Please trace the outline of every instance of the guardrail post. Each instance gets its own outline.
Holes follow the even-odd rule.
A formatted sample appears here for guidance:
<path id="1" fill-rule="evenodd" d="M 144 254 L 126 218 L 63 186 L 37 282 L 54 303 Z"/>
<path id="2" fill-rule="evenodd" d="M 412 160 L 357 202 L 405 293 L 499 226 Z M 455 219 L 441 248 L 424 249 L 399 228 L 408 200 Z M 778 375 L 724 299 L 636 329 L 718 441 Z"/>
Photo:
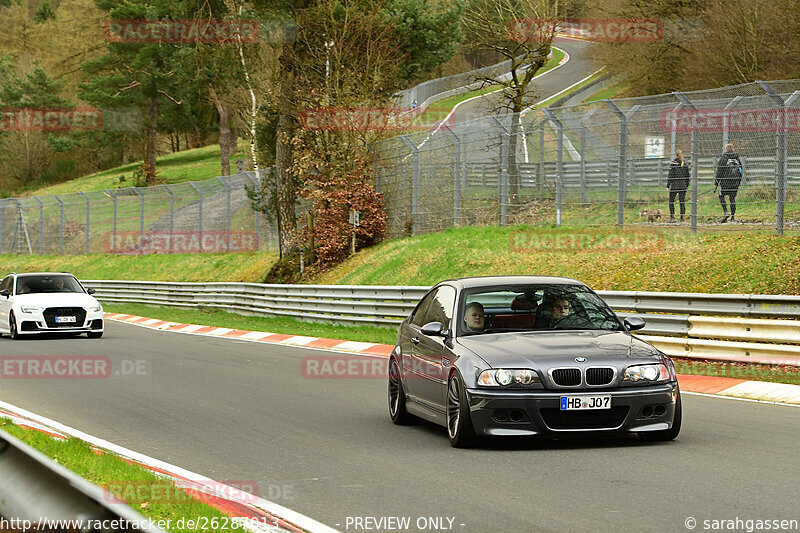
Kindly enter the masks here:
<path id="1" fill-rule="evenodd" d="M 492 115 L 490 118 L 501 132 L 500 171 L 498 175 L 498 188 L 500 203 L 500 226 L 506 226 L 508 218 L 508 177 L 509 155 L 509 132 L 500 122 L 496 116 Z"/>
<path id="2" fill-rule="evenodd" d="M 775 178 L 776 196 L 776 232 L 779 236 L 784 234 L 785 200 L 788 186 L 787 177 L 788 171 L 787 118 L 787 109 L 800 95 L 800 91 L 796 91 L 785 101 L 766 81 L 757 81 L 762 88 L 773 101 L 778 111 L 776 118 L 776 155 L 775 168 L 776 174 Z"/>
<path id="3" fill-rule="evenodd" d="M 691 176 L 690 183 L 691 191 L 690 214 L 690 226 L 692 234 L 697 232 L 698 216 L 698 177 L 699 155 L 699 142 L 697 129 L 692 126 L 691 137 Z M 686 96 L 677 91 L 672 93 L 680 103 L 691 111 L 696 111 L 696 108 Z"/>
<path id="4" fill-rule="evenodd" d="M 43 254 L 43 247 L 44 227 L 43 206 L 43 202 L 36 195 L 31 197 L 38 203 L 39 207 L 39 213 L 40 217 L 39 222 L 39 255 Z"/>
<path id="5" fill-rule="evenodd" d="M 78 194 L 84 198 L 86 203 L 86 219 L 85 226 L 86 224 L 85 238 L 86 242 L 85 244 L 86 254 L 90 254 L 90 243 L 89 245 L 90 237 L 90 203 L 89 199 L 82 191 L 78 191 Z"/>
<path id="6" fill-rule="evenodd" d="M 229 186 L 225 182 L 222 177 L 217 177 L 217 178 L 226 190 L 226 251 L 230 253 L 230 244 L 231 210 L 231 190 Z"/>
<path id="7" fill-rule="evenodd" d="M 198 229 L 199 233 L 198 238 L 198 253 L 202 253 L 202 246 L 203 232 L 202 223 L 203 199 L 203 195 L 199 188 L 196 185 L 194 181 L 189 181 L 190 185 L 194 188 L 198 195 Z"/>
<path id="8" fill-rule="evenodd" d="M 624 216 L 625 204 L 627 197 L 626 177 L 627 155 L 628 131 L 628 121 L 639 109 L 640 105 L 634 105 L 627 113 L 623 113 L 610 99 L 604 99 L 603 101 L 620 120 L 619 160 L 618 190 L 617 224 L 621 229 L 624 225 Z"/>
<path id="9" fill-rule="evenodd" d="M 459 227 L 461 216 L 461 181 L 462 167 L 461 140 L 446 123 L 443 128 L 453 140 L 455 152 L 453 190 L 454 197 L 453 212 L 453 223 L 454 227 Z"/>
<path id="10" fill-rule="evenodd" d="M 587 122 L 596 112 L 598 108 L 592 108 L 581 120 L 580 145 L 581 145 L 580 152 L 580 203 L 582 207 L 586 202 L 586 161 L 585 148 L 586 142 Z"/>
<path id="11" fill-rule="evenodd" d="M 406 136 L 401 134 L 400 138 L 411 150 L 413 155 L 412 160 L 413 169 L 412 178 L 412 191 L 411 206 L 412 228 L 412 235 L 416 235 L 419 233 L 418 216 L 419 190 L 419 148 Z"/>
<path id="12" fill-rule="evenodd" d="M 113 202 L 113 212 L 112 233 L 111 252 L 114 253 L 116 252 L 117 222 L 117 198 L 115 194 L 108 189 L 104 189 L 104 191 L 108 196 L 112 198 Z"/>
<path id="13" fill-rule="evenodd" d="M 59 255 L 63 255 L 63 236 L 64 214 L 64 202 L 60 199 L 58 195 L 54 194 L 53 196 L 59 204 L 60 209 L 59 230 Z"/>
<path id="14" fill-rule="evenodd" d="M 560 227 L 561 223 L 562 213 L 563 176 L 563 126 L 561 122 L 549 108 L 542 108 L 543 112 L 554 126 L 556 130 L 557 151 L 556 164 L 556 227 Z"/>

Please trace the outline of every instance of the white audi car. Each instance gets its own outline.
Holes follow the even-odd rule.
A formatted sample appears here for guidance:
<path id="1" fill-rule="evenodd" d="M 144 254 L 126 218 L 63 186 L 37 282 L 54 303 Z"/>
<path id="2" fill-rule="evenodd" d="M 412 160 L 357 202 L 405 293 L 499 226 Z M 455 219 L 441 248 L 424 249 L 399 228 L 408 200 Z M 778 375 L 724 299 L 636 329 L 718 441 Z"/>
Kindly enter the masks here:
<path id="1" fill-rule="evenodd" d="M 15 339 L 21 336 L 45 333 L 86 333 L 89 338 L 99 338 L 104 334 L 103 307 L 92 295 L 95 289 L 86 289 L 72 274 L 66 273 L 38 273 L 8 274 L 0 283 L 0 335 L 6 334 Z"/>

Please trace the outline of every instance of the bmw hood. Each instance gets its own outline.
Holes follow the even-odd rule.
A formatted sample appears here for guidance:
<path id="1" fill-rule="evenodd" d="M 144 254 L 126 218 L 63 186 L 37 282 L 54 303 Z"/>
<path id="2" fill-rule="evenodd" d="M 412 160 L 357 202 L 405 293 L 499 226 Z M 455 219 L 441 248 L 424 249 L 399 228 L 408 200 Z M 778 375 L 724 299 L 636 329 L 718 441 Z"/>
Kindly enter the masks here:
<path id="1" fill-rule="evenodd" d="M 98 301 L 92 296 L 84 293 L 36 293 L 19 295 L 14 297 L 15 304 L 20 305 L 30 305 L 44 308 L 51 307 L 82 307 L 87 308 L 94 307 L 99 305 Z"/>
<path id="2" fill-rule="evenodd" d="M 493 368 L 547 368 L 553 366 L 561 366 L 567 363 L 575 364 L 575 359 L 579 357 L 585 358 L 587 364 L 606 364 L 614 366 L 636 362 L 646 363 L 659 360 L 662 356 L 656 349 L 647 343 L 624 332 L 608 331 L 572 331 L 563 330 L 516 333 L 473 335 L 458 338 L 457 342 L 483 359 Z"/>

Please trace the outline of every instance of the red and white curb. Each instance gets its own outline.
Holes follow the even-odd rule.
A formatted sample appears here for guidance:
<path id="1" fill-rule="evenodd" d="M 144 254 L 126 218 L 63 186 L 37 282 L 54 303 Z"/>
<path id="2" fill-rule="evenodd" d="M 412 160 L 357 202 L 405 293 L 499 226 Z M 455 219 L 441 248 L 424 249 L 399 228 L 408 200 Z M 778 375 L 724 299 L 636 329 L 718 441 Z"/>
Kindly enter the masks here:
<path id="1" fill-rule="evenodd" d="M 245 340 L 336 351 L 350 352 L 361 355 L 388 357 L 395 347 L 390 345 L 322 338 L 233 329 L 199 325 L 178 323 L 126 314 L 106 313 L 106 319 L 129 323 L 144 327 L 187 334 L 202 335 Z M 754 381 L 720 377 L 679 374 L 679 381 L 682 392 L 729 397 L 737 399 L 794 405 L 800 406 L 800 386 L 796 385 Z"/>
<path id="2" fill-rule="evenodd" d="M 133 451 L 10 404 L 0 401 L 0 418 L 8 418 L 18 426 L 39 431 L 58 439 L 77 438 L 89 444 L 98 453 L 107 452 L 112 453 L 130 463 L 139 465 L 172 482 L 191 496 L 219 510 L 230 517 L 251 519 L 240 522 L 243 529 L 254 532 L 297 533 L 338 533 L 334 529 L 285 507 L 257 496 L 243 493 L 242 489 L 228 486 L 196 473 Z M 115 497 L 108 493 L 110 499 Z"/>

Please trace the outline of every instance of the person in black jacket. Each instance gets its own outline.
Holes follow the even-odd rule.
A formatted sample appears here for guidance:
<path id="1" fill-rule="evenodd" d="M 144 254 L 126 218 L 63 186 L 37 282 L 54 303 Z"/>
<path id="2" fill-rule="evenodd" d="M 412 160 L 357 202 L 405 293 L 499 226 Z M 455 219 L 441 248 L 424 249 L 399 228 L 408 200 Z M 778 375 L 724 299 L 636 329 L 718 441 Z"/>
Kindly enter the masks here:
<path id="1" fill-rule="evenodd" d="M 670 222 L 675 222 L 675 207 L 674 203 L 677 195 L 680 206 L 680 220 L 684 222 L 686 192 L 689 186 L 690 174 L 689 165 L 685 162 L 682 150 L 677 148 L 675 158 L 671 163 L 668 175 L 667 186 L 669 193 Z"/>
<path id="2" fill-rule="evenodd" d="M 715 177 L 715 192 L 719 186 L 719 198 L 723 211 L 723 218 L 720 222 L 725 223 L 730 218 L 731 221 L 735 221 L 736 206 L 735 199 L 741 182 L 742 174 L 742 164 L 738 154 L 734 151 L 732 142 L 725 145 L 725 150 L 718 162 Z M 729 215 L 725 199 L 726 195 L 729 198 L 731 210 Z"/>

